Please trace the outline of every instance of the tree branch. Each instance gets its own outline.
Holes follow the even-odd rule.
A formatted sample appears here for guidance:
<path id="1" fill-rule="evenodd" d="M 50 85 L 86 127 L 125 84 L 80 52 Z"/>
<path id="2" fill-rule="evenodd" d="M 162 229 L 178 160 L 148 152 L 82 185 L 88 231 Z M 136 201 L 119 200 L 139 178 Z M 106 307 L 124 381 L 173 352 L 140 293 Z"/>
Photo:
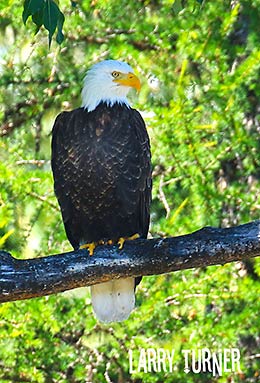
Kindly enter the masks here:
<path id="1" fill-rule="evenodd" d="M 126 242 L 122 251 L 116 246 L 100 246 L 95 249 L 94 255 L 90 257 L 87 250 L 82 250 L 39 258 L 24 260 L 15 259 L 8 252 L 0 251 L 0 302 L 13 301 L 52 294 L 75 288 L 104 282 L 112 279 L 130 276 L 151 275 L 198 267 L 221 264 L 260 256 L 260 220 L 243 225 L 223 229 L 206 227 L 191 234 L 171 238 L 141 239 Z"/>

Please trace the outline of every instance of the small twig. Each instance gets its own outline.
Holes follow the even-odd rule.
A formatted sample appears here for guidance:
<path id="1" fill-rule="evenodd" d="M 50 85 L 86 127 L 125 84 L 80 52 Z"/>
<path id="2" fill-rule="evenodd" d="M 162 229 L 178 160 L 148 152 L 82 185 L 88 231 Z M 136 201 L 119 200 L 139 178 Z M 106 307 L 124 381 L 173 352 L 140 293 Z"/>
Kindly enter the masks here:
<path id="1" fill-rule="evenodd" d="M 28 192 L 28 196 L 29 195 L 41 201 L 46 203 L 50 206 L 57 211 L 59 211 L 59 208 L 53 203 L 48 200 L 48 197 L 40 195 L 36 194 L 38 193 L 32 192 Z"/>
<path id="2" fill-rule="evenodd" d="M 251 360 L 256 359 L 260 358 L 260 352 L 259 354 L 251 355 L 246 358 L 249 359 L 253 359 Z"/>
<path id="3" fill-rule="evenodd" d="M 166 219 L 168 219 L 171 211 L 164 192 L 163 190 L 164 180 L 164 174 L 162 174 L 160 178 L 159 187 L 159 198 L 163 205 L 166 211 Z"/>
<path id="4" fill-rule="evenodd" d="M 30 160 L 22 160 L 16 161 L 15 165 L 35 165 L 39 167 L 41 167 L 46 164 L 51 162 L 49 161 L 51 160 L 39 160 L 34 159 Z"/>

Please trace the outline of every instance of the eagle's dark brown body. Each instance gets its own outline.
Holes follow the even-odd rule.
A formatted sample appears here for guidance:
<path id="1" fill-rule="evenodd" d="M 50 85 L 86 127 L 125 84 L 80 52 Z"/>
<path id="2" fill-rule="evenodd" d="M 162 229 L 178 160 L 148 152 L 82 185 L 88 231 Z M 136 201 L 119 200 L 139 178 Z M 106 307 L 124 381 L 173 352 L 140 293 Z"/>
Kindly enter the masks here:
<path id="1" fill-rule="evenodd" d="M 127 237 L 137 233 L 142 237 L 146 237 L 148 232 L 151 195 L 151 162 L 149 138 L 142 118 L 139 112 L 124 105 L 115 104 L 111 107 L 102 103 L 93 112 L 88 112 L 82 108 L 60 114 L 57 118 L 53 127 L 52 150 L 52 164 L 55 192 L 61 208 L 63 220 L 68 238 L 75 250 L 82 244 L 102 240 L 116 240 L 120 237 Z"/>

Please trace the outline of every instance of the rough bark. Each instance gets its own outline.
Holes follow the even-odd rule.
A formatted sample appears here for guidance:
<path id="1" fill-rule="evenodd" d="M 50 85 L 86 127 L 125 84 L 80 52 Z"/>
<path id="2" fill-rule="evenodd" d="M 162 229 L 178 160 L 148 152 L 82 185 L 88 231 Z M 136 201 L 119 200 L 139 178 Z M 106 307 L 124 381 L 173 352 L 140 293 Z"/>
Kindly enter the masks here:
<path id="1" fill-rule="evenodd" d="M 140 239 L 126 242 L 123 249 L 119 251 L 118 246 L 100 246 L 96 248 L 94 255 L 90 257 L 87 250 L 72 251 L 72 252 L 32 259 L 22 260 L 15 259 L 8 252 L 0 251 L 0 302 L 12 301 L 47 295 L 60 292 L 78 287 L 95 284 L 117 278 L 129 276 L 141 276 L 159 274 L 185 269 L 215 265 L 256 257 L 260 255 L 260 220 L 243 225 L 223 229 L 207 227 L 193 233 L 177 237 L 152 239 L 144 240 Z"/>

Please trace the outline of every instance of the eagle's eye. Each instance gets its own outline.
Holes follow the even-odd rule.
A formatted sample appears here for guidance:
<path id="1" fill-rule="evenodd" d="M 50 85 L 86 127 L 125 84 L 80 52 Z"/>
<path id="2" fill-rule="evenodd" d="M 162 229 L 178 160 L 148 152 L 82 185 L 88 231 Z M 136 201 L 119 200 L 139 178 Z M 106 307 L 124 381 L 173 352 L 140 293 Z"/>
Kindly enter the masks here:
<path id="1" fill-rule="evenodd" d="M 120 76 L 120 72 L 116 71 L 114 71 L 113 70 L 112 75 L 114 78 L 118 78 Z"/>

